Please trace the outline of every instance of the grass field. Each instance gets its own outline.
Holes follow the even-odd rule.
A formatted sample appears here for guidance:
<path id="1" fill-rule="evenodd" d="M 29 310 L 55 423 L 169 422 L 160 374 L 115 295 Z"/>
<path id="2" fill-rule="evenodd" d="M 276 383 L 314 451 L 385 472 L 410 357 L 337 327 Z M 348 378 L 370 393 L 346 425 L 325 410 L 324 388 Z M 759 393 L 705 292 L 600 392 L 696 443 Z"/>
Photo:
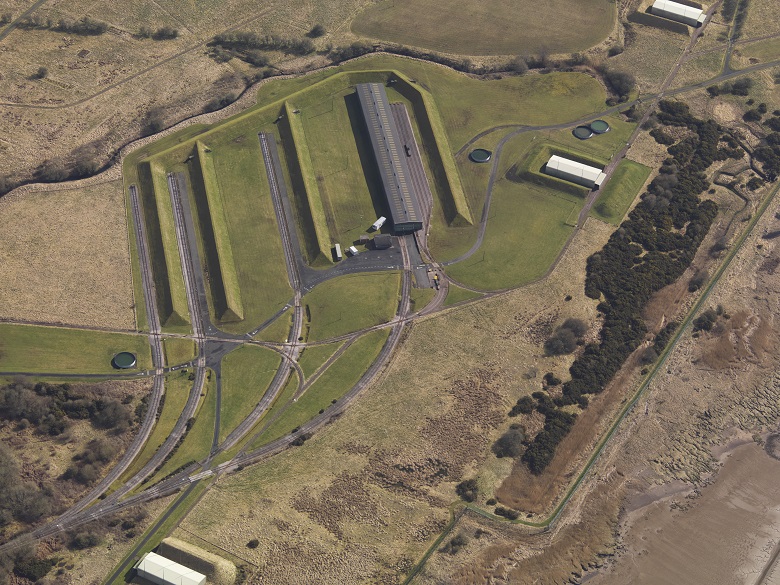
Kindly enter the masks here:
<path id="1" fill-rule="evenodd" d="M 306 347 L 301 356 L 298 362 L 302 369 L 305 377 L 308 378 L 343 345 L 343 342 L 335 342 L 333 343 Z"/>
<path id="2" fill-rule="evenodd" d="M 89 187 L 57 191 L 39 191 L 0 199 L 0 289 L 0 316 L 12 319 L 131 329 L 135 328 L 133 309 L 134 300 L 123 193 L 121 180 Z M 143 296 L 138 296 L 138 304 L 142 310 Z"/>
<path id="3" fill-rule="evenodd" d="M 287 312 L 278 317 L 274 322 L 258 333 L 256 339 L 264 341 L 278 342 L 282 343 L 287 341 L 290 333 L 292 321 L 291 320 L 292 311 L 287 311 Z"/>
<path id="4" fill-rule="evenodd" d="M 470 258 L 448 267 L 447 274 L 463 284 L 483 290 L 497 290 L 521 285 L 541 277 L 554 261 L 573 229 L 572 224 L 584 202 L 582 198 L 564 193 L 548 187 L 532 184 L 524 181 L 517 183 L 503 178 L 495 184 L 490 215 L 482 247 Z"/>
<path id="5" fill-rule="evenodd" d="M 450 53 L 470 55 L 536 54 L 544 48 L 552 53 L 581 51 L 598 43 L 610 33 L 615 19 L 615 5 L 605 0 L 589 0 L 574 3 L 569 0 L 552 0 L 540 4 L 527 1 L 494 0 L 478 3 L 461 0 L 448 4 L 446 11 L 434 0 L 387 0 L 371 5 L 357 16 L 352 25 L 352 31 L 358 35 Z"/>
<path id="6" fill-rule="evenodd" d="M 395 314 L 398 304 L 398 294 L 400 283 L 400 276 L 398 272 L 384 272 L 348 275 L 329 280 L 317 286 L 303 298 L 310 321 L 307 341 L 318 341 L 356 331 L 389 321 Z"/>
<path id="7" fill-rule="evenodd" d="M 480 294 L 464 288 L 455 285 L 451 283 L 448 290 L 444 305 L 449 306 L 456 304 L 460 302 L 480 297 Z"/>
<path id="8" fill-rule="evenodd" d="M 256 448 L 288 433 L 294 428 L 316 416 L 321 409 L 327 409 L 333 400 L 337 400 L 355 384 L 375 359 L 389 335 L 389 331 L 381 330 L 368 333 L 357 340 L 327 369 L 295 403 L 291 403 L 276 420 L 267 418 L 271 423 L 252 444 L 252 448 Z"/>
<path id="9" fill-rule="evenodd" d="M 432 288 L 424 288 L 420 289 L 416 288 L 412 288 L 410 295 L 410 307 L 412 312 L 420 311 L 432 300 L 436 293 L 436 291 Z"/>
<path id="10" fill-rule="evenodd" d="M 163 407 L 152 431 L 142 450 L 125 472 L 120 478 L 119 485 L 137 473 L 149 460 L 169 436 L 175 425 L 186 403 L 192 384 L 188 379 L 188 371 L 183 370 L 167 375 L 165 379 L 165 390 Z"/>
<path id="11" fill-rule="evenodd" d="M 129 351 L 136 354 L 138 365 L 129 372 L 135 372 L 151 368 L 151 355 L 147 337 L 143 335 L 130 335 L 61 328 L 22 325 L 0 324 L 0 371 L 10 372 L 89 373 L 114 374 L 118 372 L 111 364 L 112 356 L 121 351 Z"/>
<path id="12" fill-rule="evenodd" d="M 261 347 L 246 345 L 230 353 L 222 361 L 222 392 L 220 429 L 219 438 L 220 442 L 251 412 L 260 400 L 271 382 L 281 362 L 281 357 L 275 352 Z"/>
<path id="13" fill-rule="evenodd" d="M 204 459 L 208 454 L 211 448 L 214 432 L 216 408 L 216 381 L 212 371 L 208 369 L 203 391 L 206 395 L 202 397 L 195 415 L 195 422 L 185 436 L 183 441 L 164 465 L 151 478 L 147 485 L 152 485 L 174 471 L 185 465 Z"/>
<path id="14" fill-rule="evenodd" d="M 195 348 L 194 341 L 191 339 L 172 337 L 163 339 L 163 343 L 165 356 L 165 362 L 167 366 L 172 366 L 191 361 L 195 356 Z"/>
<path id="15" fill-rule="evenodd" d="M 596 203 L 592 209 L 590 215 L 616 226 L 620 224 L 623 218 L 644 184 L 651 172 L 650 168 L 625 158 L 618 166 L 607 184 L 599 195 Z"/>
<path id="16" fill-rule="evenodd" d="M 206 245 L 216 253 L 216 261 L 212 263 L 215 269 L 211 275 L 212 291 L 217 290 L 213 297 L 213 303 L 218 319 L 222 321 L 239 321 L 244 319 L 244 312 L 237 272 L 234 260 L 232 246 L 223 204 L 223 199 L 216 176 L 212 154 L 212 150 L 197 140 L 195 152 L 196 156 L 191 165 L 191 175 L 193 184 L 204 190 L 211 230 L 202 229 L 202 233 L 209 231 L 213 240 Z"/>
<path id="17" fill-rule="evenodd" d="M 750 64 L 772 61 L 780 59 L 780 39 L 775 38 L 756 42 L 740 46 L 735 52 L 736 52 L 749 62 L 744 64 L 746 66 Z"/>

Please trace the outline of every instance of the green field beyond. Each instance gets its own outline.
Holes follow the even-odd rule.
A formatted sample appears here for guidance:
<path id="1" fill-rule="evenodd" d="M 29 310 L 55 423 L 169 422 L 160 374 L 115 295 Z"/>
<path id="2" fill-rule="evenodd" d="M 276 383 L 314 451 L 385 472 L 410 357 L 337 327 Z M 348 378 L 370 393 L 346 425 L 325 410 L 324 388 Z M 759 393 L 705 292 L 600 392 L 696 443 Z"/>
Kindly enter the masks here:
<path id="1" fill-rule="evenodd" d="M 319 285 L 303 298 L 310 321 L 308 341 L 318 341 L 360 330 L 387 322 L 393 317 L 397 309 L 400 273 L 394 272 L 357 274 L 339 277 Z"/>
<path id="2" fill-rule="evenodd" d="M 546 0 L 542 2 L 527 0 L 451 0 L 444 8 L 438 0 L 385 0 L 369 6 L 352 22 L 352 31 L 359 35 L 456 54 L 476 55 L 529 54 L 546 50 L 553 53 L 572 52 L 586 49 L 604 39 L 612 28 L 615 17 L 615 5 L 607 0 Z"/>
<path id="3" fill-rule="evenodd" d="M 111 364 L 112 357 L 122 351 L 129 351 L 137 355 L 137 367 L 122 372 L 129 373 L 145 370 L 152 367 L 148 338 L 143 335 L 131 335 L 52 327 L 6 324 L 0 324 L 0 372 L 110 374 L 119 372 Z"/>

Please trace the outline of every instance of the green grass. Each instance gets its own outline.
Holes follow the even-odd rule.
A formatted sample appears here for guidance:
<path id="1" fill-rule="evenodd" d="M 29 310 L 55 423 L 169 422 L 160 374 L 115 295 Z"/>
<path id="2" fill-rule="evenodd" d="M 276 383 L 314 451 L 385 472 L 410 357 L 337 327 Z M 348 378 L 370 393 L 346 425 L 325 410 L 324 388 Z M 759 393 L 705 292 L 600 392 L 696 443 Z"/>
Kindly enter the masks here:
<path id="1" fill-rule="evenodd" d="M 424 288 L 420 289 L 416 288 L 412 288 L 410 295 L 411 309 L 414 312 L 422 310 L 435 296 L 436 292 L 433 288 Z"/>
<path id="2" fill-rule="evenodd" d="M 145 335 L 134 335 L 91 331 L 54 327 L 8 324 L 0 324 L 0 372 L 31 372 L 101 374 L 117 374 L 119 370 L 114 369 L 111 363 L 113 356 L 120 351 L 129 351 L 137 355 L 137 367 L 126 371 L 130 373 L 151 368 L 151 355 L 148 339 Z"/>
<path id="3" fill-rule="evenodd" d="M 372 3 L 352 21 L 352 31 L 362 36 L 449 53 L 468 55 L 505 55 L 538 53 L 542 47 L 553 53 L 568 53 L 584 50 L 600 42 L 610 33 L 616 14 L 614 4 L 606 0 L 550 0 L 542 3 L 526 1 L 514 2 L 451 2 L 445 8 L 437 0 L 393 0 Z"/>
<path id="4" fill-rule="evenodd" d="M 327 409 L 333 401 L 342 397 L 360 378 L 377 356 L 389 335 L 389 331 L 381 330 L 369 333 L 355 341 L 336 362 L 334 362 L 296 402 L 292 403 L 252 442 L 251 449 L 256 448 L 286 434 L 317 415 L 321 409 Z"/>
<path id="5" fill-rule="evenodd" d="M 210 274 L 212 281 L 219 280 L 220 284 L 219 288 L 223 298 L 214 298 L 214 303 L 218 318 L 222 321 L 239 321 L 244 319 L 244 312 L 239 283 L 227 221 L 223 205 L 223 201 L 216 175 L 213 158 L 210 150 L 202 142 L 196 141 L 196 156 L 197 166 L 193 163 L 193 167 L 200 171 L 203 189 L 206 196 L 208 211 L 217 259 L 217 274 Z"/>
<path id="6" fill-rule="evenodd" d="M 303 300 L 311 319 L 307 341 L 318 341 L 356 331 L 389 321 L 397 311 L 400 280 L 400 274 L 396 272 L 383 272 L 348 275 L 335 278 L 322 283 L 304 296 Z"/>
<path id="7" fill-rule="evenodd" d="M 188 362 L 195 358 L 195 347 L 193 339 L 170 337 L 163 340 L 164 351 L 165 355 L 165 365 L 172 366 L 179 364 Z"/>
<path id="8" fill-rule="evenodd" d="M 212 371 L 208 369 L 206 382 L 203 389 L 205 396 L 201 398 L 201 401 L 195 415 L 195 422 L 171 457 L 144 487 L 151 486 L 182 466 L 194 461 L 199 461 L 205 458 L 210 452 L 214 433 L 216 406 L 216 381 Z"/>
<path id="9" fill-rule="evenodd" d="M 309 148 L 300 115 L 293 113 L 294 108 L 286 101 L 284 119 L 281 123 L 289 132 L 287 139 L 292 142 L 288 151 L 294 151 L 295 155 L 292 161 L 288 159 L 288 166 L 293 161 L 294 167 L 289 170 L 293 178 L 299 180 L 304 200 L 299 205 L 305 208 L 308 222 L 302 228 L 303 234 L 306 239 L 311 241 L 309 263 L 313 265 L 326 265 L 331 263 L 330 248 L 330 236 L 317 177 L 313 165 Z M 293 194 L 301 190 L 293 188 Z"/>
<path id="10" fill-rule="evenodd" d="M 590 215 L 616 226 L 620 224 L 632 203 L 638 194 L 651 172 L 650 168 L 625 158 L 619 164 L 609 181 L 604 187 L 591 211 Z"/>
<path id="11" fill-rule="evenodd" d="M 480 297 L 480 294 L 453 284 L 450 284 L 448 289 L 447 296 L 444 303 L 445 306 L 450 306 L 460 302 Z"/>
<path id="12" fill-rule="evenodd" d="M 480 249 L 471 257 L 448 268 L 448 275 L 466 285 L 483 290 L 497 290 L 519 286 L 539 278 L 547 271 L 558 255 L 573 229 L 572 224 L 585 201 L 581 198 L 548 188 L 523 181 L 516 183 L 503 177 L 495 184 L 492 204 L 484 240 Z"/>
<path id="13" fill-rule="evenodd" d="M 222 386 L 221 417 L 219 439 L 221 443 L 228 435 L 255 407 L 265 393 L 281 363 L 281 356 L 276 352 L 257 346 L 245 345 L 228 354 L 222 361 Z"/>
<path id="14" fill-rule="evenodd" d="M 739 51 L 744 58 L 748 59 L 752 58 L 756 59 L 760 62 L 766 62 L 780 59 L 780 39 L 769 39 L 745 45 L 739 48 Z"/>
<path id="15" fill-rule="evenodd" d="M 258 333 L 256 339 L 264 341 L 283 343 L 287 341 L 291 328 L 291 323 L 292 311 L 288 311 L 278 317 L 274 322 Z"/>
<path id="16" fill-rule="evenodd" d="M 333 343 L 306 347 L 300 357 L 298 362 L 304 374 L 307 379 L 335 353 L 343 344 L 343 342 L 335 342 Z"/>
<path id="17" fill-rule="evenodd" d="M 189 322 L 189 315 L 184 280 L 174 224 L 173 210 L 165 170 L 161 165 L 154 163 L 149 163 L 153 188 L 153 194 L 162 242 L 162 246 L 166 268 L 167 284 L 170 297 L 171 311 L 169 315 L 161 315 L 161 321 L 163 325 L 182 325 Z M 165 286 L 165 282 L 160 283 L 161 279 L 156 278 L 157 284 Z"/>
<path id="18" fill-rule="evenodd" d="M 118 481 L 119 486 L 139 471 L 149 460 L 165 441 L 173 429 L 187 401 L 192 384 L 188 379 L 188 373 L 185 369 L 170 375 L 165 376 L 165 390 L 163 407 L 152 431 L 142 450 Z"/>
<path id="19" fill-rule="evenodd" d="M 587 140 L 579 140 L 573 135 L 571 129 L 552 131 L 540 132 L 537 140 L 542 140 L 549 145 L 587 157 L 599 164 L 605 163 L 617 152 L 623 147 L 636 127 L 635 123 L 624 121 L 622 115 L 612 115 L 601 118 L 610 125 L 610 129 L 606 134 L 596 135 Z"/>

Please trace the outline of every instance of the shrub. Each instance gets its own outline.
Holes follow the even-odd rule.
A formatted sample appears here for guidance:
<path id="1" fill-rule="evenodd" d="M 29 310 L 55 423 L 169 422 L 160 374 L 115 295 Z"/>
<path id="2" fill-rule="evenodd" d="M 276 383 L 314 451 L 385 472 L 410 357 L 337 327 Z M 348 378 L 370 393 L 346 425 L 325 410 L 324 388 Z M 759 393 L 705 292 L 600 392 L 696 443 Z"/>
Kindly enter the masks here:
<path id="1" fill-rule="evenodd" d="M 311 38 L 316 38 L 324 36 L 326 32 L 324 26 L 320 24 L 315 24 L 312 28 L 306 35 Z"/>
<path id="2" fill-rule="evenodd" d="M 604 80 L 609 89 L 616 95 L 621 96 L 627 95 L 631 93 L 635 87 L 636 81 L 633 75 L 629 73 L 621 71 L 610 71 L 608 70 L 604 72 Z"/>
<path id="3" fill-rule="evenodd" d="M 503 435 L 496 440 L 492 447 L 492 451 L 498 458 L 509 457 L 517 457 L 522 453 L 525 436 L 524 430 L 518 425 L 513 425 Z"/>
<path id="4" fill-rule="evenodd" d="M 707 281 L 709 277 L 708 271 L 704 269 L 700 269 L 695 272 L 688 285 L 688 292 L 694 292 L 700 289 Z"/>
<path id="5" fill-rule="evenodd" d="M 545 384 L 549 387 L 554 387 L 560 385 L 562 381 L 552 372 L 549 372 L 544 375 L 543 380 Z"/>
<path id="6" fill-rule="evenodd" d="M 179 35 L 179 31 L 173 27 L 167 26 L 163 26 L 165 27 L 158 28 L 155 32 L 151 34 L 151 38 L 158 41 L 163 40 L 169 40 L 176 39 Z"/>
<path id="7" fill-rule="evenodd" d="M 48 574 L 56 562 L 52 559 L 38 559 L 31 557 L 16 562 L 14 568 L 14 573 L 18 576 L 34 582 L 39 580 Z"/>
<path id="8" fill-rule="evenodd" d="M 43 79 L 47 77 L 48 75 L 48 70 L 46 67 L 42 66 L 40 67 L 39 67 L 35 75 L 33 76 L 37 79 Z"/>
<path id="9" fill-rule="evenodd" d="M 577 346 L 577 337 L 570 329 L 558 328 L 550 338 L 545 342 L 544 346 L 545 352 L 549 355 L 559 355 L 568 354 L 574 351 Z"/>
<path id="10" fill-rule="evenodd" d="M 478 487 L 476 479 L 469 479 L 461 482 L 455 487 L 456 494 L 462 499 L 467 502 L 471 502 L 475 501 L 478 495 Z"/>
<path id="11" fill-rule="evenodd" d="M 529 414 L 534 411 L 536 404 L 533 398 L 529 396 L 522 396 L 513 407 L 509 413 L 509 417 L 514 417 L 520 414 Z"/>
<path id="12" fill-rule="evenodd" d="M 510 71 L 521 75 L 526 73 L 528 70 L 528 65 L 525 58 L 517 56 L 508 63 L 507 68 Z"/>
<path id="13" fill-rule="evenodd" d="M 695 332 L 704 330 L 705 331 L 710 331 L 716 323 L 718 316 L 715 310 L 711 308 L 709 308 L 693 321 L 693 331 Z"/>
<path id="14" fill-rule="evenodd" d="M 92 532 L 81 532 L 73 536 L 70 542 L 71 548 L 81 550 L 94 547 L 100 543 L 100 539 L 98 535 Z"/>
<path id="15" fill-rule="evenodd" d="M 506 518 L 510 520 L 515 520 L 519 517 L 519 513 L 517 511 L 513 510 L 500 506 L 495 508 L 495 514 Z"/>
<path id="16" fill-rule="evenodd" d="M 654 363 L 658 358 L 658 354 L 654 348 L 651 346 L 643 350 L 640 356 L 640 363 L 646 365 Z"/>
<path id="17" fill-rule="evenodd" d="M 246 546 L 251 549 L 256 549 L 259 545 L 259 540 L 257 539 L 253 539 L 248 542 Z"/>

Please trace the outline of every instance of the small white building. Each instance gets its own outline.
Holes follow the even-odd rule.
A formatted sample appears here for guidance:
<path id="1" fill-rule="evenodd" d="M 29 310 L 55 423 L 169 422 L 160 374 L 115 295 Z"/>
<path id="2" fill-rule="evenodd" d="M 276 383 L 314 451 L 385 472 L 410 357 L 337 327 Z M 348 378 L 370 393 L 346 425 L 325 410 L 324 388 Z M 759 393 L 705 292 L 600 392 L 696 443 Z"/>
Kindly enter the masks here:
<path id="1" fill-rule="evenodd" d="M 545 166 L 544 172 L 549 175 L 569 181 L 593 189 L 598 189 L 606 177 L 602 170 L 596 167 L 592 167 L 557 155 L 553 155 Z"/>
<path id="2" fill-rule="evenodd" d="M 380 216 L 371 226 L 374 231 L 378 230 L 383 226 L 386 221 L 386 217 L 382 216 Z"/>
<path id="3" fill-rule="evenodd" d="M 655 0 L 651 10 L 652 14 L 673 20 L 694 27 L 698 27 L 702 25 L 707 15 L 700 9 L 689 6 L 670 0 Z"/>
<path id="4" fill-rule="evenodd" d="M 142 557 L 135 567 L 137 573 L 140 577 L 158 585 L 205 585 L 206 581 L 206 576 L 153 552 L 149 552 Z"/>

